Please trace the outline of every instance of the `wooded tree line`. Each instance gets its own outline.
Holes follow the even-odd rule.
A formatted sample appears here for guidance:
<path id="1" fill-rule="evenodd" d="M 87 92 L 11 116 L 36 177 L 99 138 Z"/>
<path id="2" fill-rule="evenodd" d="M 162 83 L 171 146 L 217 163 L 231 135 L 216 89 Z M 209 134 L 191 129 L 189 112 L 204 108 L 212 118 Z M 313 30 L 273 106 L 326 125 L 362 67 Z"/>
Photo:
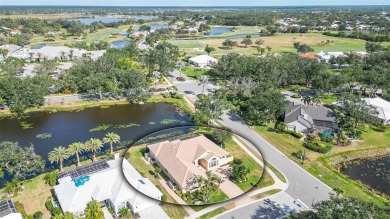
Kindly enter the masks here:
<path id="1" fill-rule="evenodd" d="M 210 72 L 210 76 L 226 82 L 219 92 L 223 93 L 220 97 L 228 102 L 225 106 L 229 105 L 238 112 L 243 114 L 248 122 L 254 124 L 261 124 L 275 121 L 283 113 L 285 105 L 284 97 L 279 90 L 281 88 L 299 85 L 317 89 L 326 95 L 333 91 L 342 92 L 349 94 L 356 92 L 356 86 L 361 85 L 357 92 L 363 96 L 375 96 L 380 89 L 385 93 L 390 89 L 390 52 L 388 51 L 370 53 L 366 58 L 360 58 L 356 56 L 343 57 L 351 63 L 351 68 L 343 69 L 338 73 L 330 73 L 325 70 L 327 65 L 312 59 L 301 58 L 295 54 L 287 54 L 279 56 L 268 56 L 261 58 L 243 56 L 233 53 L 223 56 Z M 212 117 L 205 114 L 201 114 L 203 106 L 202 101 L 198 101 L 199 119 L 204 121 Z M 372 122 L 367 115 L 362 119 L 353 118 L 356 123 Z M 363 114 L 368 115 L 370 111 L 366 110 Z M 347 97 L 346 101 L 352 100 Z M 205 104 L 210 106 L 213 104 Z"/>
<path id="2" fill-rule="evenodd" d="M 36 76 L 32 77 L 21 78 L 15 76 L 15 69 L 22 69 L 24 62 L 11 57 L 0 64 L 0 104 L 7 103 L 10 107 L 11 111 L 17 113 L 20 117 L 29 108 L 42 106 L 45 102 L 44 98 L 49 92 L 56 93 L 70 93 L 89 94 L 98 99 L 102 99 L 105 93 L 123 96 L 132 102 L 145 101 L 150 95 L 148 78 L 150 73 L 157 69 L 163 75 L 174 69 L 178 60 L 179 52 L 177 47 L 163 41 L 154 48 L 147 50 L 139 51 L 134 44 L 124 49 L 109 49 L 103 56 L 96 60 L 86 57 L 73 60 L 75 65 L 68 70 L 59 75 L 56 81 L 49 75 L 55 70 L 55 62 L 47 60 L 41 63 L 35 68 Z"/>
<path id="3" fill-rule="evenodd" d="M 349 38 L 360 39 L 368 41 L 377 42 L 388 42 L 390 41 L 390 37 L 389 34 L 382 34 L 366 31 L 354 31 L 350 33 L 342 32 L 332 33 L 334 32 L 325 31 L 327 32 L 323 32 L 323 35 L 337 37 Z"/>

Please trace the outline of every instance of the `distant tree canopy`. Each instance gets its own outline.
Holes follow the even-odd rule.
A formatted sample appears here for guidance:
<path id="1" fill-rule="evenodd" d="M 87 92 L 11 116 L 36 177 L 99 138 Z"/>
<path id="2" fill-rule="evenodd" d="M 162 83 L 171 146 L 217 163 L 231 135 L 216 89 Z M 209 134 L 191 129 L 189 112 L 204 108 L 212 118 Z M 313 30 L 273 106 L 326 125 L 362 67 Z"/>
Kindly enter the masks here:
<path id="1" fill-rule="evenodd" d="M 295 42 L 293 45 L 294 47 L 297 51 L 297 53 L 302 53 L 304 54 L 310 52 L 314 52 L 314 48 L 313 50 L 311 47 L 306 44 L 300 44 L 300 42 Z"/>

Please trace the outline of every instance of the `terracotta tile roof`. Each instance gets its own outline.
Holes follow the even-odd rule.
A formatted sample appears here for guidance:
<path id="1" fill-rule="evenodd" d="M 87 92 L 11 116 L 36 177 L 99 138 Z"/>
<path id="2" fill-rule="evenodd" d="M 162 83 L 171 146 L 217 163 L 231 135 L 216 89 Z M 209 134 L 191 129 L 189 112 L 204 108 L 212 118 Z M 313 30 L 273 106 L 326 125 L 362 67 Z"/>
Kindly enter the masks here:
<path id="1" fill-rule="evenodd" d="M 312 59 L 319 60 L 321 59 L 316 56 L 311 54 L 300 54 L 299 56 L 302 58 L 307 58 Z"/>
<path id="2" fill-rule="evenodd" d="M 193 162 L 199 159 L 204 158 L 215 156 L 226 156 L 230 154 L 220 147 L 204 136 L 201 135 L 196 137 L 188 139 L 182 140 L 169 141 L 165 141 L 153 144 L 147 146 L 149 149 L 155 156 L 158 161 L 169 173 L 174 179 L 178 183 L 183 187 L 195 176 L 204 176 L 204 174 Z"/>

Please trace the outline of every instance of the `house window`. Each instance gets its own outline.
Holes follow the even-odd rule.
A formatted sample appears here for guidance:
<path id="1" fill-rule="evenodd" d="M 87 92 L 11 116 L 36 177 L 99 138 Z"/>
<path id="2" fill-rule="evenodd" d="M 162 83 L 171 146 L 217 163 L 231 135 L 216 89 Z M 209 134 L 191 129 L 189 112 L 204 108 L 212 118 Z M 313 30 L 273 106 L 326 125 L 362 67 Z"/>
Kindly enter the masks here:
<path id="1" fill-rule="evenodd" d="M 210 168 L 214 167 L 218 165 L 218 160 L 215 158 L 214 158 L 210 161 L 209 165 L 209 169 Z"/>

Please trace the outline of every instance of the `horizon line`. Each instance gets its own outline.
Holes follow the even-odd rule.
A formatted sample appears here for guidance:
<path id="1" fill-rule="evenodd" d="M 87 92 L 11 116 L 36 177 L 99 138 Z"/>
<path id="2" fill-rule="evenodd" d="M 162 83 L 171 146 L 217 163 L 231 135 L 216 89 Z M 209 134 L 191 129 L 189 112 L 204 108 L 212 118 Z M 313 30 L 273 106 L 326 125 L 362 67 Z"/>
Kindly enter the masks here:
<path id="1" fill-rule="evenodd" d="M 39 4 L 33 5 L 16 5 L 0 4 L 0 6 L 25 6 L 23 7 L 30 6 L 64 6 L 93 7 L 93 6 L 100 7 L 291 7 L 312 6 L 390 6 L 390 4 L 386 5 L 382 4 L 352 4 L 341 5 L 328 4 L 330 5 L 323 4 L 303 5 L 197 5 L 199 6 L 194 5 L 190 6 L 170 5 L 159 5 L 155 6 L 143 5 L 137 5 L 139 6 L 133 5 L 43 5 L 37 5 Z"/>

